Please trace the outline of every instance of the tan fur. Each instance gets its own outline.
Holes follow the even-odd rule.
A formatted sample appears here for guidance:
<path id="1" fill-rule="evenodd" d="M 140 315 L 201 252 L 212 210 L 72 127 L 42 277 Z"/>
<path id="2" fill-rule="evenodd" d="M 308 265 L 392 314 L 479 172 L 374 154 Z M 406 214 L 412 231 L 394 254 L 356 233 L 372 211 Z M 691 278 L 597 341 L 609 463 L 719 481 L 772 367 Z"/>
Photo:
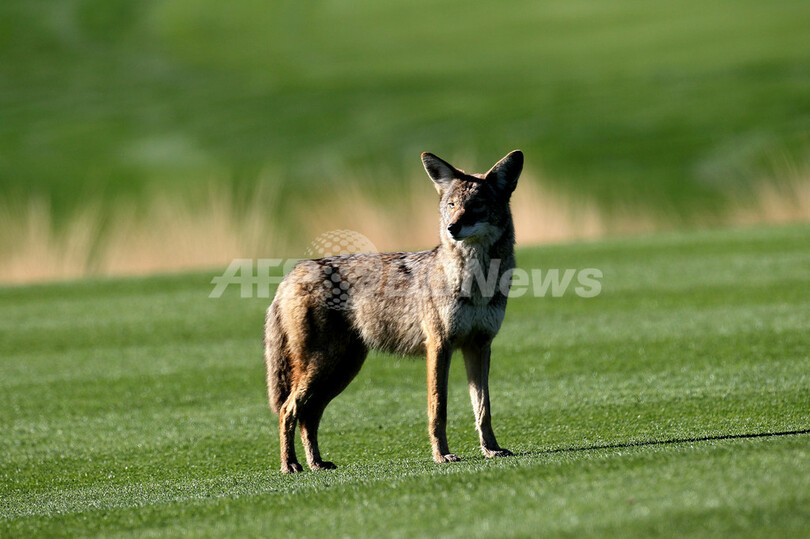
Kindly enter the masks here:
<path id="1" fill-rule="evenodd" d="M 270 406 L 279 416 L 282 471 L 286 473 L 301 471 L 294 449 L 294 429 L 298 422 L 308 462 L 311 469 L 333 469 L 335 464 L 322 460 L 317 443 L 318 426 L 325 406 L 349 384 L 359 371 L 370 349 L 405 355 L 426 355 L 427 369 L 429 434 L 435 462 L 449 462 L 459 460 L 448 448 L 446 436 L 447 388 L 450 359 L 455 348 L 463 351 L 476 425 L 483 453 L 488 457 L 512 455 L 497 444 L 491 425 L 488 379 L 491 343 L 503 321 L 507 299 L 498 286 L 490 295 L 471 274 L 471 268 L 482 268 L 487 275 L 494 260 L 499 284 L 504 273 L 514 268 L 514 230 L 508 201 L 522 169 L 523 154 L 515 150 L 496 164 L 486 175 L 468 175 L 429 153 L 422 154 L 422 161 L 440 196 L 440 246 L 425 252 L 345 255 L 299 262 L 281 284 L 267 313 L 265 328 L 265 358 Z"/>

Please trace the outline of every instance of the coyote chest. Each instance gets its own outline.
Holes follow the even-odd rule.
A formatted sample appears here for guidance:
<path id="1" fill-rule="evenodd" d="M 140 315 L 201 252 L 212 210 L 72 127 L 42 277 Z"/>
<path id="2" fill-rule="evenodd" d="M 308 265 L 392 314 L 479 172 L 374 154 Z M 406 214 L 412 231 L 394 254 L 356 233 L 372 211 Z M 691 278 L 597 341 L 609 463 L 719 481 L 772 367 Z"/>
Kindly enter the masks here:
<path id="1" fill-rule="evenodd" d="M 506 306 L 506 298 L 498 287 L 505 272 L 513 268 L 514 264 L 512 257 L 494 260 L 472 249 L 461 257 L 448 264 L 445 270 L 446 277 L 454 291 L 447 306 L 445 326 L 449 338 L 455 343 L 463 341 L 472 336 L 481 335 L 493 337 L 498 331 L 504 319 Z"/>
<path id="2" fill-rule="evenodd" d="M 447 332 L 450 339 L 454 344 L 459 344 L 471 337 L 479 335 L 493 337 L 498 331 L 503 321 L 505 314 L 505 302 L 495 301 L 495 298 L 487 304 L 477 304 L 466 298 L 461 298 L 452 305 L 449 311 L 447 321 Z"/>

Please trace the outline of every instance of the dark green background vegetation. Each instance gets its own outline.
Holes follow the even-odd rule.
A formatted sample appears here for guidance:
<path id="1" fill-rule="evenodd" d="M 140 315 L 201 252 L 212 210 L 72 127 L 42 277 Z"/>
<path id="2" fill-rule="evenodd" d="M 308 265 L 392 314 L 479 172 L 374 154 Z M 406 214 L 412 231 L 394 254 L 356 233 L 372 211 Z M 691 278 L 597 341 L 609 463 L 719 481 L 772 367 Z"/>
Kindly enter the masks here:
<path id="1" fill-rule="evenodd" d="M 547 2 L 419 1 L 354 1 L 77 0 L 71 1 L 5 0 L 0 7 L 0 198 L 23 199 L 34 193 L 49 197 L 58 215 L 90 199 L 142 194 L 145 185 L 184 189 L 190 184 L 213 180 L 243 185 L 265 180 L 284 186 L 279 196 L 310 196 L 314 186 L 350 180 L 381 186 L 381 190 L 419 174 L 418 153 L 427 149 L 450 158 L 463 157 L 470 169 L 484 168 L 514 147 L 525 149 L 530 169 L 569 192 L 586 193 L 609 205 L 626 201 L 687 216 L 712 210 L 754 179 L 780 173 L 780 166 L 806 163 L 810 128 L 810 49 L 806 44 L 810 5 L 805 1 L 764 2 L 751 0 L 661 2 L 572 0 Z"/>

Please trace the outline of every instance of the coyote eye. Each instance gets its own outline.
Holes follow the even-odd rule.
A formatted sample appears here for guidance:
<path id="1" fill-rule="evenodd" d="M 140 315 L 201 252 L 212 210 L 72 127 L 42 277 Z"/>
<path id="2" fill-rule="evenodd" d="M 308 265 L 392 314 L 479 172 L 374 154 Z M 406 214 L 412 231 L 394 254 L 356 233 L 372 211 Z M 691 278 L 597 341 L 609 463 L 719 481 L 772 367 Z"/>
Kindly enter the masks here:
<path id="1" fill-rule="evenodd" d="M 448 208 L 453 209 L 455 206 L 456 205 L 452 202 L 448 202 L 447 204 Z"/>

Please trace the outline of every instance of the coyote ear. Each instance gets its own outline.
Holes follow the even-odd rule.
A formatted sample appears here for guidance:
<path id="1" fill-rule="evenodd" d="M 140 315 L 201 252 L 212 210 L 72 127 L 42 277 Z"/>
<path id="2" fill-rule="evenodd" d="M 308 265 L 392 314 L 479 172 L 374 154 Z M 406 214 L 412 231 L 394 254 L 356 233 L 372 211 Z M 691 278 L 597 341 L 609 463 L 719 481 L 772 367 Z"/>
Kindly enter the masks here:
<path id="1" fill-rule="evenodd" d="M 425 152 L 421 155 L 422 162 L 427 173 L 432 180 L 437 191 L 441 194 L 446 187 L 456 178 L 460 176 L 459 172 L 453 166 L 431 153 Z"/>
<path id="2" fill-rule="evenodd" d="M 486 175 L 487 180 L 493 182 L 498 189 L 508 195 L 512 193 L 516 187 L 517 181 L 522 171 L 524 159 L 522 151 L 518 150 L 514 150 L 494 165 Z"/>

